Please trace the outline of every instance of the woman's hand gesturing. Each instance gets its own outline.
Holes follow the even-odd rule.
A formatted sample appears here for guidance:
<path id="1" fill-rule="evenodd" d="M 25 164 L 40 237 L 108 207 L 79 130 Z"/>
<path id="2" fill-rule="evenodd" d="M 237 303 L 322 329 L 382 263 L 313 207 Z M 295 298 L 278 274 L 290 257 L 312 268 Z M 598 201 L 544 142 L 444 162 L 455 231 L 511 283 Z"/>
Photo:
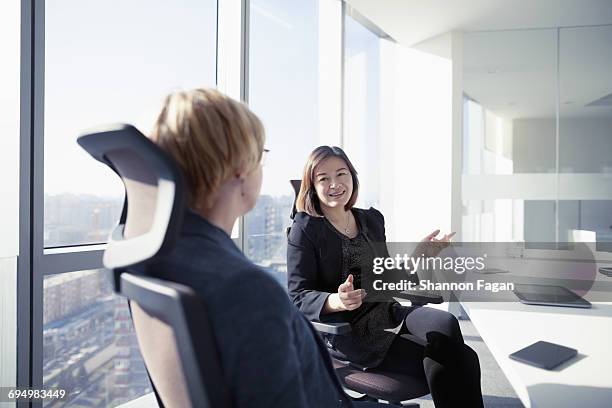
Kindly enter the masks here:
<path id="1" fill-rule="evenodd" d="M 355 290 L 353 284 L 353 276 L 351 273 L 343 283 L 338 288 L 338 292 L 328 296 L 325 306 L 325 311 L 329 313 L 341 311 L 354 310 L 360 307 L 364 298 L 365 298 L 366 294 L 365 290 L 361 289 Z"/>
<path id="2" fill-rule="evenodd" d="M 452 238 L 455 234 L 455 232 L 451 232 L 450 234 L 445 234 L 442 238 L 438 239 L 436 238 L 441 230 L 437 229 L 424 238 L 418 246 L 415 252 L 422 254 L 428 257 L 434 257 L 438 255 L 443 249 L 449 246 Z"/>

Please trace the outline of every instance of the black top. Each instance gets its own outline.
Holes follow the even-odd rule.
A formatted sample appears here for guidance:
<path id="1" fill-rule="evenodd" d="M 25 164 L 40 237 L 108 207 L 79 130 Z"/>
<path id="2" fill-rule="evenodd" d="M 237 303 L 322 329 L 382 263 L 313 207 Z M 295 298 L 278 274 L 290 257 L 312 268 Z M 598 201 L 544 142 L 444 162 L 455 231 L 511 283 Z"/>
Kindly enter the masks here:
<path id="1" fill-rule="evenodd" d="M 336 376 L 325 346 L 312 326 L 290 302 L 285 291 L 270 275 L 247 259 L 225 232 L 194 213 L 188 212 L 185 216 L 181 237 L 173 251 L 148 269 L 150 274 L 187 285 L 194 290 L 205 305 L 219 350 L 225 381 L 229 385 L 234 407 L 353 407 L 352 403 L 344 393 Z"/>
<path id="2" fill-rule="evenodd" d="M 289 293 L 294 303 L 311 320 L 326 320 L 320 314 L 326 299 L 332 293 L 337 292 L 338 286 L 345 281 L 349 274 L 353 274 L 354 289 L 361 288 L 361 270 L 364 265 L 372 265 L 372 259 L 376 256 L 388 256 L 386 250 L 381 254 L 375 254 L 376 250 L 370 242 L 385 242 L 384 219 L 381 213 L 371 207 L 369 210 L 353 209 L 359 230 L 357 237 L 350 238 L 339 232 L 323 217 L 312 217 L 304 213 L 297 213 L 289 234 L 288 251 L 288 279 Z M 352 332 L 343 336 L 325 336 L 329 346 L 338 351 L 356 365 L 363 367 L 375 367 L 381 363 L 399 330 L 403 319 L 398 319 L 397 302 L 368 302 L 367 297 L 361 307 L 353 311 L 335 313 L 333 318 L 351 323 Z"/>

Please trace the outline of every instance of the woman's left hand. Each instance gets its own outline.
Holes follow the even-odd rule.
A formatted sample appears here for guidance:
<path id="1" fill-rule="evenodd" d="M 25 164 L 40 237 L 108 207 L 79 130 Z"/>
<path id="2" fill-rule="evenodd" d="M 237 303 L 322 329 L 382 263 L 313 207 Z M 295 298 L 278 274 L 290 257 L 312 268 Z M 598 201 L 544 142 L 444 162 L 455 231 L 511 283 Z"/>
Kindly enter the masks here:
<path id="1" fill-rule="evenodd" d="M 450 242 L 452 238 L 456 233 L 457 232 L 452 232 L 448 234 L 446 234 L 440 239 L 436 238 L 440 232 L 440 230 L 436 229 L 422 240 L 422 242 Z"/>
<path id="2" fill-rule="evenodd" d="M 424 238 L 419 246 L 419 252 L 423 254 L 428 257 L 434 257 L 438 255 L 443 249 L 449 246 L 452 238 L 456 233 L 452 232 L 441 237 L 440 239 L 436 238 L 441 230 L 437 229 L 431 233 Z"/>

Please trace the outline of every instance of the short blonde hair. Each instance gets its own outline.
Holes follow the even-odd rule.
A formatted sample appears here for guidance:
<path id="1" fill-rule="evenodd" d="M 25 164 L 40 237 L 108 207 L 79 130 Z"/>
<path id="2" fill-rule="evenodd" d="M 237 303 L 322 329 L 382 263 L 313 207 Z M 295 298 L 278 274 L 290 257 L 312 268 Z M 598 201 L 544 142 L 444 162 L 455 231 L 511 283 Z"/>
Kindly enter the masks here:
<path id="1" fill-rule="evenodd" d="M 251 171 L 258 166 L 262 156 L 265 137 L 263 125 L 259 119 L 246 105 L 231 98 L 214 89 L 194 89 L 189 91 L 180 91 L 167 96 L 151 135 L 152 139 L 177 162 L 183 173 L 188 188 L 188 200 L 190 207 L 196 210 L 209 209 L 212 204 L 211 198 L 223 182 L 243 171 Z"/>

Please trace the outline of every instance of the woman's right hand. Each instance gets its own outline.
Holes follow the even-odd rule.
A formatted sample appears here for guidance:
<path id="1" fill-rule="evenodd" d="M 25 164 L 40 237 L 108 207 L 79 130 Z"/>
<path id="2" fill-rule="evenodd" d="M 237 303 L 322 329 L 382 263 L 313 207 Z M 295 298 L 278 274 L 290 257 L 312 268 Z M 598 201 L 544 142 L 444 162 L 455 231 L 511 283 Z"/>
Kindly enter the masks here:
<path id="1" fill-rule="evenodd" d="M 347 278 L 347 280 L 338 287 L 338 292 L 328 296 L 325 307 L 327 313 L 354 310 L 360 307 L 364 298 L 365 298 L 366 294 L 365 290 L 361 289 L 355 290 L 353 286 L 353 276 L 351 273 Z"/>

